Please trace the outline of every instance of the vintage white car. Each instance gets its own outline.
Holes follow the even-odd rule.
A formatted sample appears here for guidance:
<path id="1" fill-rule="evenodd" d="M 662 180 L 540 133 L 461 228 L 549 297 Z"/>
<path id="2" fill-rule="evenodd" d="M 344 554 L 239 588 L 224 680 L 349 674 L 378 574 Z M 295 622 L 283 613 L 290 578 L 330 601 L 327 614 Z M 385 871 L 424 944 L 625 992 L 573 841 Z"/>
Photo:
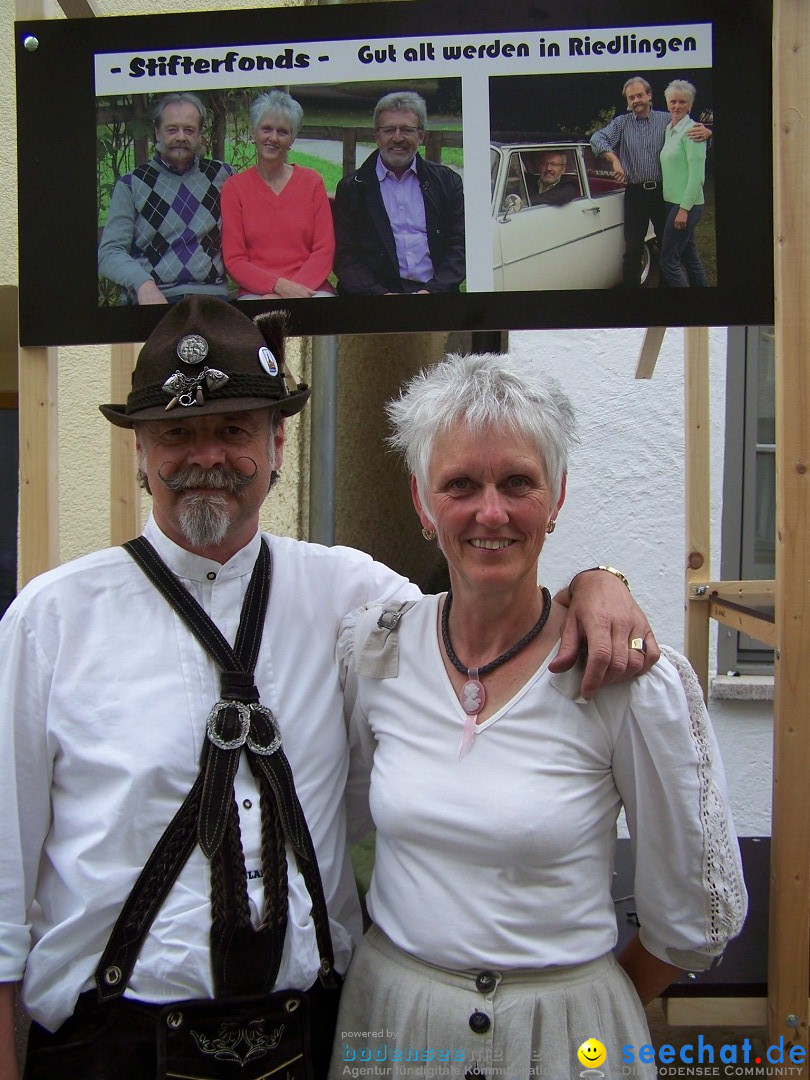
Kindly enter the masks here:
<path id="1" fill-rule="evenodd" d="M 606 162 L 596 157 L 587 142 L 559 142 L 491 144 L 491 167 L 494 290 L 554 290 L 611 288 L 621 283 L 624 247 L 623 226 L 624 186 L 613 179 Z M 556 165 L 559 182 L 545 198 L 539 191 L 540 177 L 549 162 Z M 649 228 L 642 269 L 642 285 L 650 278 L 653 230 Z"/>

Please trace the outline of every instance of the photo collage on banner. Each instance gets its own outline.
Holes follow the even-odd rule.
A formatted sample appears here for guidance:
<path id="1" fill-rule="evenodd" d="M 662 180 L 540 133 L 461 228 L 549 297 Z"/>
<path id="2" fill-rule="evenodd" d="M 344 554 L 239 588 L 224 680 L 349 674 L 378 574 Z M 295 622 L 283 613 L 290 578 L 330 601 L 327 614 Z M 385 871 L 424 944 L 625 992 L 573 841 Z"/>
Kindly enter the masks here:
<path id="1" fill-rule="evenodd" d="M 563 15 L 539 15 L 523 0 L 505 16 L 491 0 L 461 7 L 453 1 L 352 5 L 353 37 L 329 7 L 18 24 L 21 249 L 33 253 L 21 268 L 21 328 L 27 344 L 142 340 L 159 318 L 158 306 L 194 291 L 223 296 L 255 309 L 285 307 L 294 334 L 601 325 L 728 324 L 772 319 L 768 46 L 731 17 L 726 4 L 684 3 L 675 22 L 663 4 L 647 4 L 642 22 L 627 4 L 604 3 L 594 24 L 593 7 L 570 4 Z M 665 230 L 652 205 L 663 207 L 660 152 L 666 153 L 667 89 L 672 82 L 683 100 L 671 123 L 701 124 L 705 142 L 685 144 L 697 209 L 689 222 L 690 248 L 676 256 L 692 288 L 670 290 Z M 72 228 L 57 227 L 35 158 L 37 142 L 26 137 L 54 108 L 74 125 L 75 149 L 61 180 L 72 209 Z M 421 196 L 400 213 L 428 238 L 428 262 L 405 264 L 378 192 L 379 160 L 409 162 L 414 157 Z M 659 145 L 642 184 L 621 169 L 622 125 L 635 114 L 649 118 Z M 257 179 L 256 161 L 292 163 L 294 181 L 281 199 Z M 750 110 L 745 127 L 761 157 L 749 171 L 734 122 L 743 82 Z M 36 300 L 56 272 L 67 284 L 46 314 Z M 762 205 L 762 213 L 739 228 L 746 205 Z M 42 42 L 35 52 L 24 47 L 26 33 Z M 67 85 L 63 99 L 46 92 L 53 84 Z M 770 14 L 764 1 L 754 14 L 766 25 Z M 388 95 L 393 108 L 375 114 L 375 105 Z M 423 101 L 425 121 L 407 105 Z M 745 268 L 763 266 L 755 279 Z"/>

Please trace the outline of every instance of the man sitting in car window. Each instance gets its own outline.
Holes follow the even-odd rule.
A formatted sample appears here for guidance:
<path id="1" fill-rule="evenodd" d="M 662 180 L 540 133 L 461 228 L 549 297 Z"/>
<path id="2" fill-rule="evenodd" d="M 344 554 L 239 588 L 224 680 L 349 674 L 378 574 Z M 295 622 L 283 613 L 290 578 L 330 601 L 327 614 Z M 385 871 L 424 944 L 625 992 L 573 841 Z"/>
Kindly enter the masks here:
<path id="1" fill-rule="evenodd" d="M 531 205 L 543 205 L 562 206 L 581 194 L 578 183 L 572 177 L 563 177 L 567 169 L 567 154 L 563 151 L 545 151 L 539 152 L 524 153 L 523 158 L 527 173 L 527 184 Z M 532 190 L 535 178 L 537 182 L 537 191 Z"/>

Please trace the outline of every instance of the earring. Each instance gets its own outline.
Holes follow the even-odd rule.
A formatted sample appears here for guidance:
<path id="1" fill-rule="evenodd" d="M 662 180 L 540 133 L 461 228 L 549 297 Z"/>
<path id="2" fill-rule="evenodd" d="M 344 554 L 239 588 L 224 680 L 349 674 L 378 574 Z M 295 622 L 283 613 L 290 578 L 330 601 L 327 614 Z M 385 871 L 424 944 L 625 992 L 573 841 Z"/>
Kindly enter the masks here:
<path id="1" fill-rule="evenodd" d="M 555 531 L 556 527 L 556 519 L 551 519 L 547 524 L 546 529 L 546 533 L 550 535 Z"/>
<path id="2" fill-rule="evenodd" d="M 426 541 L 432 542 L 436 540 L 437 536 L 435 529 L 428 529 L 423 527 L 421 531 L 423 536 Z"/>

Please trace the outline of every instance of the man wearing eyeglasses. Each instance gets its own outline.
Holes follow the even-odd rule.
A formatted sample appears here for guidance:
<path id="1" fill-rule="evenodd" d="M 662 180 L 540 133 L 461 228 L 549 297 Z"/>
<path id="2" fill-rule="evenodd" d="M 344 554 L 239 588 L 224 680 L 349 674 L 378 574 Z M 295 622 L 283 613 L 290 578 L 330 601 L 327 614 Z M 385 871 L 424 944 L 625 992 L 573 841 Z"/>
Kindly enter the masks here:
<path id="1" fill-rule="evenodd" d="M 523 153 L 522 157 L 528 172 L 537 182 L 537 192 L 531 190 L 531 180 L 529 180 L 529 196 L 531 205 L 540 205 L 563 206 L 581 194 L 578 183 L 569 177 L 565 178 L 568 161 L 566 151 L 560 150 L 538 153 Z"/>
<path id="2" fill-rule="evenodd" d="M 356 172 L 342 179 L 337 186 L 334 208 L 336 243 L 335 269 L 340 294 L 347 295 L 456 293 L 465 277 L 464 203 L 461 177 L 449 167 L 426 161 L 417 153 L 425 138 L 426 102 L 415 92 L 394 92 L 381 98 L 374 111 L 375 151 Z"/>

